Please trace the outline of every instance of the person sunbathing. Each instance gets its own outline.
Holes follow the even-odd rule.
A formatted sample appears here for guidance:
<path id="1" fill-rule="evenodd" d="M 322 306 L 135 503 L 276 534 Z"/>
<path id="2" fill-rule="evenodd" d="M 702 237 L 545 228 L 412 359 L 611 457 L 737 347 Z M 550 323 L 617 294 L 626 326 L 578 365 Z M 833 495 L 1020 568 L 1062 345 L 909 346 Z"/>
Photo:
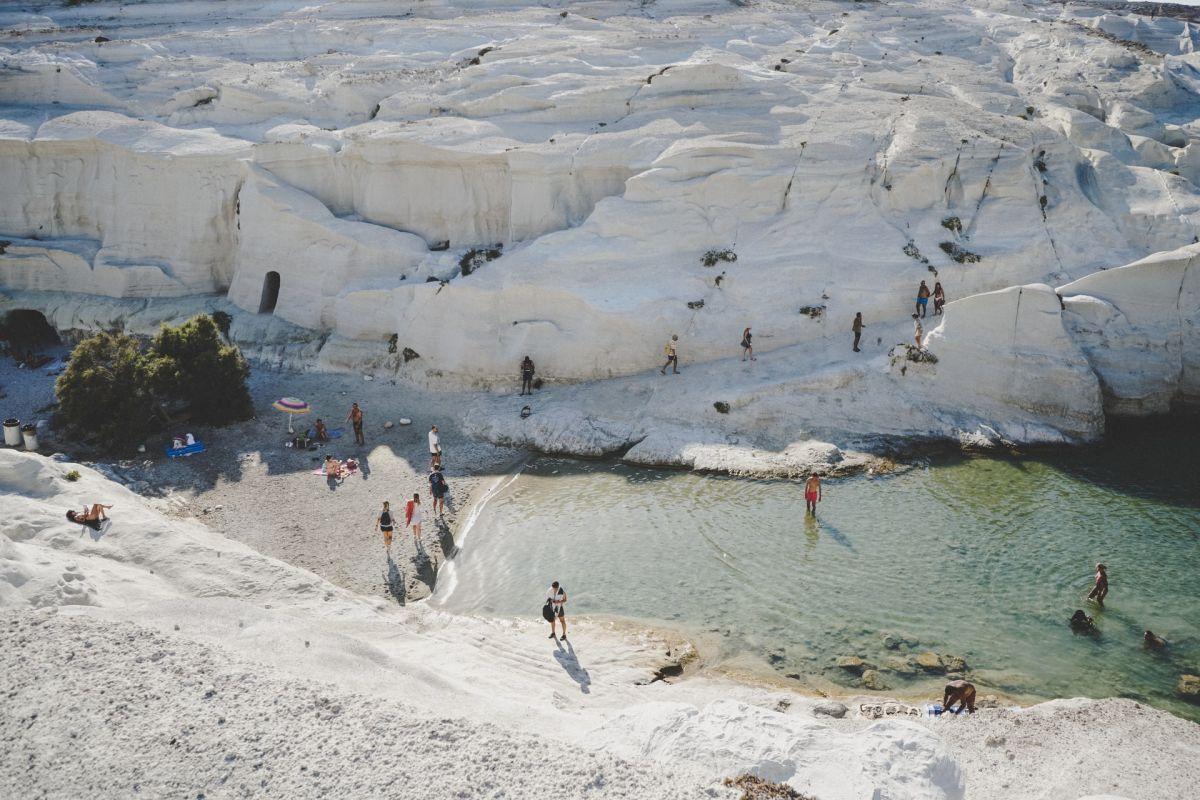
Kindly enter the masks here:
<path id="1" fill-rule="evenodd" d="M 81 513 L 70 509 L 66 513 L 66 518 L 71 521 L 83 524 L 96 523 L 109 519 L 105 512 L 113 507 L 112 505 L 105 505 L 96 503 L 90 506 L 85 505 Z"/>

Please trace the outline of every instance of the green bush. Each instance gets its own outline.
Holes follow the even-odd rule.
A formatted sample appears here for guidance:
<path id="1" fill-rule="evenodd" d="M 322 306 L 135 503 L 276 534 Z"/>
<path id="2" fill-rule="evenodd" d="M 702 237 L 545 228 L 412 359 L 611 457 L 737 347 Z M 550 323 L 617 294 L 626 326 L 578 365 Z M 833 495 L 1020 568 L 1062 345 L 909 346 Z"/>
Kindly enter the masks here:
<path id="1" fill-rule="evenodd" d="M 69 482 L 75 482 L 79 480 L 81 476 L 78 470 L 71 470 L 64 474 L 65 479 Z"/>
<path id="2" fill-rule="evenodd" d="M 200 315 L 177 327 L 164 326 L 145 350 L 136 338 L 122 334 L 99 333 L 81 342 L 75 349 L 67 368 L 56 383 L 60 419 L 67 427 L 97 439 L 105 447 L 129 447 L 165 422 L 164 404 L 185 404 L 196 422 L 220 424 L 249 417 L 253 408 L 245 383 L 250 371 L 238 348 L 224 343 L 213 318 Z"/>
<path id="3" fill-rule="evenodd" d="M 196 422 L 220 424 L 249 417 L 251 413 L 251 400 L 245 384 L 250 369 L 236 346 L 225 344 L 213 319 L 208 316 L 198 316 L 177 327 L 162 326 L 147 353 L 155 394 L 162 399 L 186 402 Z"/>
<path id="4" fill-rule="evenodd" d="M 99 333 L 77 344 L 67 368 L 57 379 L 56 386 L 60 416 L 67 426 L 95 437 L 104 445 L 115 445 L 144 436 L 152 427 L 151 412 L 155 405 L 147 362 L 136 339 L 123 334 Z"/>

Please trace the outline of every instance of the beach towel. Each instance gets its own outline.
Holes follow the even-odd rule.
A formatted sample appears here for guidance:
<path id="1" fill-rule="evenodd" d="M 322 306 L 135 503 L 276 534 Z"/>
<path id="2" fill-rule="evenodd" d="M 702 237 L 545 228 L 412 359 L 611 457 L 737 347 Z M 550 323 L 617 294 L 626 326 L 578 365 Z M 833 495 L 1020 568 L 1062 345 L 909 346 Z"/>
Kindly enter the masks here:
<path id="1" fill-rule="evenodd" d="M 336 428 L 327 430 L 327 435 L 330 440 L 341 438 L 343 436 L 344 430 L 343 428 Z"/>
<path id="2" fill-rule="evenodd" d="M 175 448 L 170 445 L 165 446 L 166 455 L 171 458 L 182 457 L 205 452 L 206 448 L 202 442 L 197 441 L 193 444 L 179 448 Z"/>

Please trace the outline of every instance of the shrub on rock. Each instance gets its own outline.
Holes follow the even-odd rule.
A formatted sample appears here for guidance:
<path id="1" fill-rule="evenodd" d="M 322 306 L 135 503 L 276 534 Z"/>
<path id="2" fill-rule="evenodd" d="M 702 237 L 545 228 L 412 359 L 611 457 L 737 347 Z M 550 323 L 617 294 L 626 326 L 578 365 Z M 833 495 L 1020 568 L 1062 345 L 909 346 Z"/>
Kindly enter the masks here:
<path id="1" fill-rule="evenodd" d="M 57 378 L 56 387 L 60 419 L 67 427 L 96 438 L 105 446 L 115 446 L 139 438 L 149 431 L 152 424 L 151 412 L 155 404 L 152 393 L 149 366 L 135 338 L 122 334 L 99 333 L 81 342 L 75 349 L 66 370 Z"/>

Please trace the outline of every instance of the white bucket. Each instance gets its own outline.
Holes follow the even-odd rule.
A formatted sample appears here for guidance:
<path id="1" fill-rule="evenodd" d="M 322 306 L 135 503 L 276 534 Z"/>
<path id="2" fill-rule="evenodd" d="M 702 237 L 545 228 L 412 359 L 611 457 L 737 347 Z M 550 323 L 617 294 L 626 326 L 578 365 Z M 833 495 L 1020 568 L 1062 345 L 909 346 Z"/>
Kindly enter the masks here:
<path id="1" fill-rule="evenodd" d="M 5 420 L 3 424 L 4 432 L 4 442 L 6 446 L 20 446 L 22 442 L 19 421 L 15 418 L 10 418 Z"/>
<path id="2" fill-rule="evenodd" d="M 35 424 L 27 424 L 21 428 L 21 432 L 24 442 L 25 449 L 29 451 L 36 451 L 38 447 L 37 429 Z"/>

